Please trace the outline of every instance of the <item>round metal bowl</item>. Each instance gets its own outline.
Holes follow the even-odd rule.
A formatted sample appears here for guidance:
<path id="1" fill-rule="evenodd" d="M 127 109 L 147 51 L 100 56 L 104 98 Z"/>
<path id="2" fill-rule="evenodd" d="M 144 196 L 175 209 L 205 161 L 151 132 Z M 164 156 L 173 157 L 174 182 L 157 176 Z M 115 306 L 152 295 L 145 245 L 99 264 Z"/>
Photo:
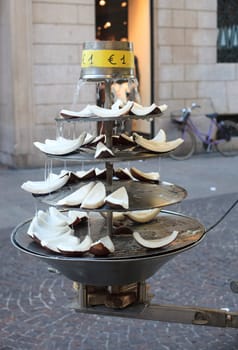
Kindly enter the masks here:
<path id="1" fill-rule="evenodd" d="M 57 254 L 49 252 L 33 241 L 26 233 L 31 220 L 25 222 L 16 227 L 12 234 L 11 239 L 13 244 L 16 248 L 45 262 L 59 271 L 65 276 L 71 280 L 79 282 L 86 285 L 103 286 L 112 285 L 124 285 L 136 282 L 144 281 L 152 276 L 168 261 L 178 254 L 187 250 L 199 243 L 204 236 L 205 230 L 204 226 L 195 219 L 176 213 L 168 211 L 161 211 L 157 218 L 150 223 L 144 224 L 131 224 L 131 229 L 140 231 L 146 238 L 150 238 L 163 237 L 173 230 L 177 229 L 179 233 L 175 241 L 163 248 L 157 249 L 147 249 L 138 245 L 131 235 L 117 235 L 111 236 L 115 246 L 115 253 L 106 257 L 98 258 L 88 254 L 82 257 L 67 257 Z M 105 227 L 103 224 L 96 234 L 102 237 Z M 98 229 L 98 225 L 91 225 L 96 228 Z M 79 231 L 83 233 L 83 227 Z M 87 224 L 84 229 L 87 230 Z M 98 237 L 92 237 L 97 239 Z"/>

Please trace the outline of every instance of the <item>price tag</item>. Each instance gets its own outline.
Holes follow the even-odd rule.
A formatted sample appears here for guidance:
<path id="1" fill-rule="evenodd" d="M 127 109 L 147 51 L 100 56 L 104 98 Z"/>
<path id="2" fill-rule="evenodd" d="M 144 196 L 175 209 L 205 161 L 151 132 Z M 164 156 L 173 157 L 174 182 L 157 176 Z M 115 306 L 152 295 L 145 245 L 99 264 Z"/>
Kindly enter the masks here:
<path id="1" fill-rule="evenodd" d="M 133 52 L 125 50 L 83 50 L 82 54 L 82 58 L 81 67 L 84 68 L 94 67 L 111 68 L 134 68 L 134 56 Z"/>

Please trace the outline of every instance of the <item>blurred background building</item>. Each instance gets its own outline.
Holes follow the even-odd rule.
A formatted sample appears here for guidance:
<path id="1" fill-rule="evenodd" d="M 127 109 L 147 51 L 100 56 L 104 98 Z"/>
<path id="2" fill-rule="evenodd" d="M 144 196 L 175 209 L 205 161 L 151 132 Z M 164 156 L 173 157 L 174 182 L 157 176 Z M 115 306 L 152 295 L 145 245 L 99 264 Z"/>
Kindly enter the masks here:
<path id="1" fill-rule="evenodd" d="M 82 42 L 97 40 L 128 40 L 134 42 L 134 52 L 138 59 L 140 75 L 140 92 L 143 105 L 149 105 L 152 101 L 158 104 L 167 103 L 170 110 L 178 109 L 195 101 L 203 105 L 212 102 L 217 112 L 230 114 L 238 112 L 237 104 L 238 96 L 238 25 L 237 6 L 235 1 L 197 0 L 71 0 L 0 0 L 0 163 L 16 167 L 32 167 L 44 165 L 44 158 L 33 145 L 34 141 L 43 141 L 47 138 L 55 138 L 56 134 L 55 118 L 62 108 L 72 108 L 80 70 L 82 46 Z M 78 96 L 77 108 L 82 108 L 88 103 L 96 103 L 87 90 Z M 151 126 L 138 123 L 135 127 L 139 131 L 146 128 L 151 133 Z M 160 121 L 156 121 L 152 131 L 158 129 Z"/>

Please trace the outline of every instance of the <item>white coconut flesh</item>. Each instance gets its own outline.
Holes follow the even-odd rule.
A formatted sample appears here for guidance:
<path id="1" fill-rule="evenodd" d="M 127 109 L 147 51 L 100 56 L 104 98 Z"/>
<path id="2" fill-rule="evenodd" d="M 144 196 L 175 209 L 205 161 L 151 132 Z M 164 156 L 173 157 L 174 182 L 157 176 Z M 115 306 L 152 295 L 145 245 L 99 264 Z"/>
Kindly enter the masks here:
<path id="1" fill-rule="evenodd" d="M 105 236 L 101 238 L 97 241 L 91 244 L 91 247 L 94 247 L 98 245 L 98 244 L 102 244 L 110 253 L 113 253 L 115 251 L 115 247 L 110 237 L 108 235 L 106 236 Z"/>
<path id="2" fill-rule="evenodd" d="M 48 154 L 59 155 L 64 155 L 73 152 L 79 148 L 82 144 L 83 143 L 86 136 L 86 132 L 84 132 L 76 139 L 70 140 L 72 139 L 66 139 L 62 137 L 60 137 L 56 140 L 51 140 L 47 139 L 46 138 L 45 143 L 38 142 L 34 142 L 34 145 L 43 152 Z"/>
<path id="3" fill-rule="evenodd" d="M 130 178 L 131 180 L 135 180 L 135 179 L 128 168 L 119 168 L 115 171 L 117 172 L 118 171 L 124 173 L 126 177 Z"/>
<path id="4" fill-rule="evenodd" d="M 160 210 L 160 208 L 154 208 L 156 209 L 142 210 L 126 212 L 125 215 L 130 219 L 133 221 L 140 223 L 144 223 L 148 222 L 152 220 L 159 214 Z"/>
<path id="5" fill-rule="evenodd" d="M 67 205 L 69 206 L 80 205 L 95 185 L 95 182 L 89 182 L 88 184 L 84 185 L 77 190 L 75 191 L 71 194 L 59 200 L 56 204 L 59 205 Z"/>
<path id="6" fill-rule="evenodd" d="M 67 239 L 63 241 L 59 241 L 56 245 L 58 250 L 62 252 L 73 252 L 71 253 L 78 252 L 84 252 L 89 251 L 92 241 L 91 237 L 88 234 L 83 240 L 84 241 L 80 242 L 79 238 L 77 242 L 75 240 L 75 242 L 70 239 L 67 238 Z"/>
<path id="7" fill-rule="evenodd" d="M 82 146 L 84 146 L 92 142 L 95 138 L 95 136 L 91 135 L 93 134 L 87 133 L 85 138 L 82 144 Z"/>
<path id="8" fill-rule="evenodd" d="M 77 171 L 74 173 L 78 178 L 82 180 L 83 179 L 89 176 L 90 177 L 91 177 L 95 176 L 95 172 L 94 168 L 92 168 L 88 170 Z"/>
<path id="9" fill-rule="evenodd" d="M 93 209 L 95 209 L 101 207 L 104 203 L 104 202 L 106 195 L 106 190 L 104 184 L 101 182 L 97 182 L 84 199 L 81 205 L 82 208 Z"/>
<path id="10" fill-rule="evenodd" d="M 168 245 L 173 242 L 176 238 L 179 232 L 177 231 L 173 231 L 171 234 L 165 237 L 157 239 L 153 239 L 149 240 L 143 238 L 139 232 L 133 232 L 133 236 L 136 241 L 142 246 L 146 248 L 152 249 L 161 248 Z"/>
<path id="11" fill-rule="evenodd" d="M 112 193 L 105 198 L 105 202 L 110 205 L 119 206 L 125 209 L 128 209 L 129 207 L 129 199 L 128 194 L 125 187 L 123 186 L 122 186 Z"/>
<path id="12" fill-rule="evenodd" d="M 73 225 L 73 223 L 77 220 L 81 220 L 79 221 L 83 220 L 88 219 L 88 215 L 85 213 L 80 211 L 74 210 L 69 210 L 67 214 L 70 219 Z"/>
<path id="13" fill-rule="evenodd" d="M 155 141 L 166 142 L 166 134 L 164 130 L 162 129 L 159 130 L 159 131 L 152 140 Z"/>
<path id="14" fill-rule="evenodd" d="M 134 167 L 133 166 L 130 170 L 132 175 L 133 176 L 137 179 L 140 180 L 144 180 L 142 179 L 149 181 L 159 181 L 160 176 L 158 172 L 144 172 Z"/>
<path id="15" fill-rule="evenodd" d="M 95 168 L 96 177 L 97 177 L 105 173 L 106 173 L 106 169 L 103 169 Z"/>
<path id="16" fill-rule="evenodd" d="M 59 175 L 51 173 L 45 181 L 26 181 L 26 182 L 22 184 L 21 188 L 26 191 L 35 194 L 45 194 L 56 191 L 57 190 L 65 185 L 69 179 L 70 175 L 69 171 L 67 173 L 63 175 L 61 174 Z"/>
<path id="17" fill-rule="evenodd" d="M 116 108 L 116 104 L 112 109 L 108 109 L 104 108 L 94 105 L 90 106 L 91 111 L 97 116 L 102 117 L 117 117 L 121 115 L 128 114 L 131 109 L 134 103 L 133 101 L 129 101 L 121 108 Z"/>
<path id="18" fill-rule="evenodd" d="M 101 142 L 99 142 L 96 147 L 96 149 L 94 157 L 97 158 L 98 158 L 103 155 L 114 156 L 113 152 Z"/>
<path id="19" fill-rule="evenodd" d="M 80 244 L 80 241 L 78 237 L 66 235 L 64 235 L 62 236 L 49 238 L 45 237 L 46 238 L 42 239 L 40 243 L 42 247 L 44 247 L 56 252 L 60 252 L 60 248 L 58 247 L 63 247 L 63 246 L 67 247 L 71 246 L 76 246 Z"/>

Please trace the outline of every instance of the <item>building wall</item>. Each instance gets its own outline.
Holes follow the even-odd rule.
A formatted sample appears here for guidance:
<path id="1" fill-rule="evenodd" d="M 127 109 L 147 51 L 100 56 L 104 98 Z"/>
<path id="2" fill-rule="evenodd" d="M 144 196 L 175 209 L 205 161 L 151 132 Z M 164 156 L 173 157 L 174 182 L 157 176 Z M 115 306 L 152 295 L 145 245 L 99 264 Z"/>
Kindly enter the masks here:
<path id="1" fill-rule="evenodd" d="M 95 36 L 94 0 L 56 0 L 52 1 L 40 0 L 0 0 L 0 12 L 1 26 L 0 47 L 4 48 L 7 41 L 7 47 L 1 53 L 0 72 L 4 72 L 4 78 L 1 84 L 5 84 L 0 94 L 0 114 L 1 132 L 6 136 L 0 140 L 0 162 L 16 166 L 38 166 L 44 163 L 45 158 L 33 145 L 33 141 L 43 141 L 47 138 L 55 138 L 56 132 L 55 118 L 61 109 L 71 107 L 74 101 L 77 84 L 80 73 L 82 42 L 89 40 L 94 40 Z M 90 89 L 84 89 L 77 97 L 75 105 L 79 106 L 93 99 Z"/>
<path id="2" fill-rule="evenodd" d="M 191 104 L 194 100 L 203 107 L 200 113 L 209 112 L 213 109 L 220 113 L 238 113 L 236 101 L 238 97 L 238 65 L 230 63 L 216 63 L 216 56 L 217 26 L 217 0 L 211 0 L 208 1 L 204 0 L 199 1 L 195 0 L 157 0 L 155 3 L 155 13 L 154 17 L 155 27 L 155 40 L 154 44 L 155 60 L 155 72 L 159 72 L 155 76 L 155 96 L 157 101 L 162 101 L 168 104 L 169 111 L 178 109 Z"/>
<path id="3" fill-rule="evenodd" d="M 79 108 L 86 103 L 94 102 L 94 87 L 81 89 L 75 105 L 76 90 L 80 69 L 82 42 L 94 40 L 95 12 L 93 0 L 0 0 L 0 126 L 0 162 L 19 167 L 43 166 L 45 158 L 33 145 L 33 141 L 43 141 L 47 138 L 55 138 L 56 132 L 55 118 L 62 108 Z M 156 103 L 167 103 L 170 111 L 181 108 L 195 101 L 200 103 L 207 112 L 212 102 L 216 111 L 220 113 L 237 113 L 238 83 L 238 64 L 216 64 L 217 15 L 217 0 L 154 0 L 154 68 L 153 72 L 154 82 L 154 99 Z M 156 128 L 168 122 L 169 118 L 164 118 Z M 92 124 L 86 127 L 92 129 Z"/>

